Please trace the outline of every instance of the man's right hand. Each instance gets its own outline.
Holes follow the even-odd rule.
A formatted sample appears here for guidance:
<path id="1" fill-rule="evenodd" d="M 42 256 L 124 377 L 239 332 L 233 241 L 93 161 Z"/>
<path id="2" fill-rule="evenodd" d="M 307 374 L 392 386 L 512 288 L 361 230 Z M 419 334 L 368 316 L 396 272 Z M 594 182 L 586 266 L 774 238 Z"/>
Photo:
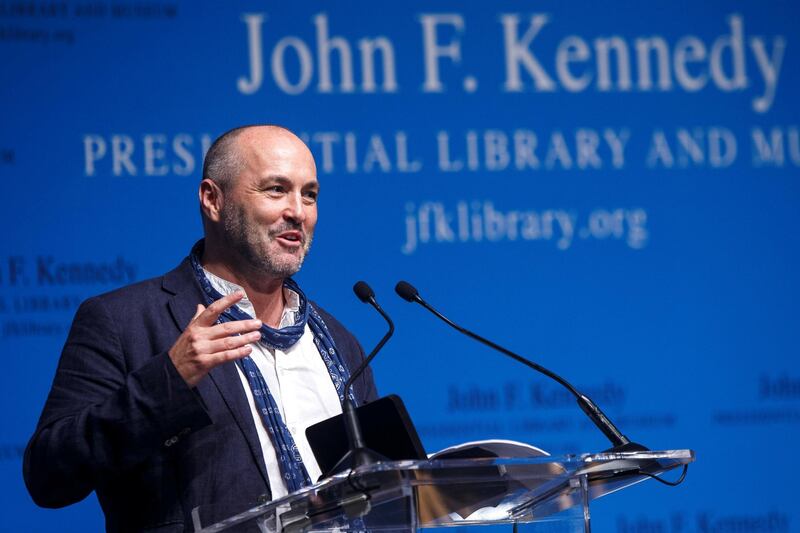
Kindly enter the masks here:
<path id="1" fill-rule="evenodd" d="M 169 356 L 179 373 L 190 387 L 194 387 L 209 371 L 220 364 L 247 356 L 252 350 L 250 343 L 257 342 L 261 337 L 259 330 L 263 322 L 257 319 L 235 321 L 216 324 L 218 318 L 224 310 L 234 305 L 244 297 L 243 292 L 235 292 L 217 300 L 206 308 L 199 304 L 195 316 L 169 351 Z"/>

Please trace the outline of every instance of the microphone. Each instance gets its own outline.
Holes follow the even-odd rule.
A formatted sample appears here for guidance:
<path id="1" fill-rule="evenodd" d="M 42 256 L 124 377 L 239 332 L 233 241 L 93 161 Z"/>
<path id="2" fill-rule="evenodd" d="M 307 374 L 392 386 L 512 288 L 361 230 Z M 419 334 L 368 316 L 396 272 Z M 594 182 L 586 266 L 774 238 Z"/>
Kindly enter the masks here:
<path id="1" fill-rule="evenodd" d="M 367 303 L 374 307 L 387 323 L 389 327 L 387 332 L 370 353 L 351 375 L 345 385 L 344 391 L 345 397 L 348 393 L 348 388 L 350 388 L 358 377 L 362 374 L 370 362 L 382 348 L 394 333 L 394 325 L 392 320 L 376 301 L 374 292 L 366 282 L 362 281 L 358 281 L 353 287 L 353 291 L 362 302 Z"/>
<path id="2" fill-rule="evenodd" d="M 475 333 L 454 323 L 431 306 L 420 296 L 418 290 L 407 281 L 399 281 L 395 288 L 396 293 L 406 301 L 419 304 L 443 321 L 461 333 L 551 378 L 563 386 L 574 395 L 580 408 L 611 442 L 613 447 L 606 452 L 633 451 L 647 451 L 644 446 L 632 442 L 616 428 L 612 422 L 590 398 L 576 389 L 568 382 L 553 372 Z"/>
<path id="3" fill-rule="evenodd" d="M 344 398 L 342 404 L 343 416 L 349 447 L 348 451 L 325 476 L 329 476 L 342 471 L 378 462 L 386 458 L 366 447 L 360 424 L 356 412 L 356 408 L 348 398 L 350 392 L 356 379 L 363 373 L 369 364 L 394 333 L 394 325 L 391 319 L 380 306 L 377 302 L 373 291 L 365 281 L 359 281 L 352 287 L 355 294 L 362 302 L 371 304 L 386 321 L 389 327 L 388 331 L 358 367 L 352 372 L 350 377 L 345 383 L 343 392 Z"/>
<path id="4" fill-rule="evenodd" d="M 358 281 L 353 285 L 353 290 L 357 297 L 364 303 L 368 303 L 375 302 L 375 297 L 374 292 L 371 288 L 366 282 L 362 281 Z"/>

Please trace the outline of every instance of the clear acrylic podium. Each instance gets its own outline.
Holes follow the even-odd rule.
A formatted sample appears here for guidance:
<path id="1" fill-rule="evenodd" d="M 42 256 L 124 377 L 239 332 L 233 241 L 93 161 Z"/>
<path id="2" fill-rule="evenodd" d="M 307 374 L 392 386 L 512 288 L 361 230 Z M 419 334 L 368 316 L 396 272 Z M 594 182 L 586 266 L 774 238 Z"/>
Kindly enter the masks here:
<path id="1" fill-rule="evenodd" d="M 623 452 L 525 458 L 459 459 L 383 462 L 324 479 L 314 485 L 202 529 L 203 533 L 228 532 L 292 533 L 334 531 L 414 531 L 418 529 L 473 525 L 512 524 L 527 531 L 558 532 L 590 532 L 590 502 L 597 498 L 693 462 L 695 453 L 690 450 L 665 451 Z"/>

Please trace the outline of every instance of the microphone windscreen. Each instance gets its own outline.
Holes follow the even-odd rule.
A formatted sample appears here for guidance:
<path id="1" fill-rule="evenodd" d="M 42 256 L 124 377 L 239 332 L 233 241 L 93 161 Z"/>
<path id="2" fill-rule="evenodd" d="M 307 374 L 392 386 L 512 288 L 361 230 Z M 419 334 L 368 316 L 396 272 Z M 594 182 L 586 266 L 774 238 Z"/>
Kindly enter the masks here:
<path id="1" fill-rule="evenodd" d="M 356 295 L 362 302 L 367 303 L 374 297 L 374 292 L 366 282 L 362 281 L 358 281 L 353 287 L 353 290 Z"/>
<path id="2" fill-rule="evenodd" d="M 398 295 L 406 301 L 413 302 L 419 298 L 417 289 L 407 282 L 405 281 L 401 281 L 396 284 L 395 290 Z"/>

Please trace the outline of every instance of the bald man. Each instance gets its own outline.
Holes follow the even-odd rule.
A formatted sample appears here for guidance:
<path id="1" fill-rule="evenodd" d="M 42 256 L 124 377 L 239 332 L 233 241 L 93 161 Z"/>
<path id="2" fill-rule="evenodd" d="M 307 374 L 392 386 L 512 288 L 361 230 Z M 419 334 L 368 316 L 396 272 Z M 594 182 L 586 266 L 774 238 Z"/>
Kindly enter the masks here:
<path id="1" fill-rule="evenodd" d="M 291 276 L 299 270 L 311 244 L 316 223 L 319 188 L 313 156 L 301 140 L 285 128 L 267 125 L 239 127 L 219 137 L 206 154 L 199 196 L 204 235 L 181 264 L 168 274 L 86 300 L 77 311 L 45 408 L 24 456 L 24 479 L 37 505 L 59 508 L 76 502 L 95 491 L 105 514 L 107 531 L 193 531 L 315 482 L 321 474 L 305 437 L 306 427 L 341 412 L 344 382 L 364 358 L 362 347 L 339 322 L 307 298 Z M 377 397 L 371 374 L 366 371 L 347 400 L 360 404 Z"/>

